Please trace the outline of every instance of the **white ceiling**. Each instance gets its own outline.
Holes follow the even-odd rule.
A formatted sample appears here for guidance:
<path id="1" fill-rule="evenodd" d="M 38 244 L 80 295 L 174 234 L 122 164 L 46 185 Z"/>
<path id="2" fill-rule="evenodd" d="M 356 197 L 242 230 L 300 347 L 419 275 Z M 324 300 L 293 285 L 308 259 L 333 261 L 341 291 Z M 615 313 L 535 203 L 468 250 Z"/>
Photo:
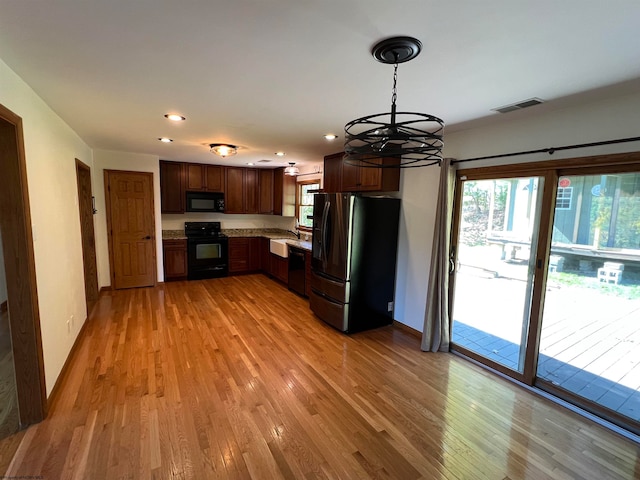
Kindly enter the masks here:
<path id="1" fill-rule="evenodd" d="M 615 92 L 614 84 L 637 85 L 640 78 L 640 0 L 469 0 L 447 1 L 419 0 L 180 0 L 0 0 L 0 58 L 36 91 L 91 147 L 159 155 L 163 159 L 223 163 L 208 151 L 208 143 L 227 142 L 241 146 L 238 155 L 224 162 L 241 164 L 262 159 L 273 160 L 269 165 L 320 161 L 325 154 L 341 151 L 344 123 L 357 117 L 389 111 L 393 67 L 376 62 L 368 51 L 381 38 L 397 35 L 415 36 L 423 42 L 423 52 L 414 60 L 399 66 L 398 109 L 428 113 L 444 118 L 449 132 L 479 118 L 498 115 L 490 109 L 534 97 L 550 102 L 527 111 L 557 106 L 590 90 Z M 162 115 L 175 112 L 188 117 L 179 125 L 168 121 Z M 329 131 L 341 136 L 332 145 L 321 137 Z M 175 139 L 171 144 L 161 144 L 156 138 L 166 136 Z M 279 149 L 288 153 L 284 160 L 274 156 Z"/>

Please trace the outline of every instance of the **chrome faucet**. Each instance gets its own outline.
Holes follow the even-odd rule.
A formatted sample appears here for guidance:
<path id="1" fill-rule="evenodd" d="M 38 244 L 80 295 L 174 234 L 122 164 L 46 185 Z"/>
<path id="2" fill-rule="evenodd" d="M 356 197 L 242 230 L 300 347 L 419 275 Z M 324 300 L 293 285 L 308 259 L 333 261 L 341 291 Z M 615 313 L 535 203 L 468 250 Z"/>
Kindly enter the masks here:
<path id="1" fill-rule="evenodd" d="M 299 230 L 295 231 L 289 230 L 286 231 L 289 233 L 293 233 L 291 234 L 295 235 L 299 240 L 301 235 Z"/>

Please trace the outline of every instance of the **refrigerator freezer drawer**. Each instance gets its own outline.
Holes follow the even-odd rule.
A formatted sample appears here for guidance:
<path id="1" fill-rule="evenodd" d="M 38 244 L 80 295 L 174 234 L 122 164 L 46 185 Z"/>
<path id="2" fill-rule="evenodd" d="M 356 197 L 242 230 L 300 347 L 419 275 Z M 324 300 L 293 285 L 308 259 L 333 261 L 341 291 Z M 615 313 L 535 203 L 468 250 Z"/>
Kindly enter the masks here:
<path id="1" fill-rule="evenodd" d="M 311 288 L 339 302 L 345 303 L 349 303 L 350 286 L 350 282 L 342 282 L 337 280 L 333 280 L 320 275 L 313 271 L 312 270 L 311 283 Z"/>
<path id="2" fill-rule="evenodd" d="M 348 304 L 338 303 L 320 295 L 312 290 L 309 300 L 310 300 L 310 308 L 317 316 L 330 325 L 344 332 L 348 330 L 348 312 L 349 306 Z"/>

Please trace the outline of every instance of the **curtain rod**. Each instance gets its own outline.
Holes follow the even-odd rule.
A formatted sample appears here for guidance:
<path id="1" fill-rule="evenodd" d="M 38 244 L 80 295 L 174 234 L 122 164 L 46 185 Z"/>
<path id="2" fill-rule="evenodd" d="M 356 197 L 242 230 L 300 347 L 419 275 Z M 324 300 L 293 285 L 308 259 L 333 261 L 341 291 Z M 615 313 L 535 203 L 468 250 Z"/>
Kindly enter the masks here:
<path id="1" fill-rule="evenodd" d="M 553 155 L 557 151 L 567 150 L 590 147 L 622 143 L 640 141 L 640 137 L 632 137 L 628 138 L 581 144 L 570 145 L 566 146 L 545 148 L 534 150 L 501 154 L 466 159 L 458 160 L 452 160 L 451 163 L 455 164 L 463 162 L 469 162 L 473 161 L 517 156 L 538 153 L 549 153 L 549 155 Z"/>

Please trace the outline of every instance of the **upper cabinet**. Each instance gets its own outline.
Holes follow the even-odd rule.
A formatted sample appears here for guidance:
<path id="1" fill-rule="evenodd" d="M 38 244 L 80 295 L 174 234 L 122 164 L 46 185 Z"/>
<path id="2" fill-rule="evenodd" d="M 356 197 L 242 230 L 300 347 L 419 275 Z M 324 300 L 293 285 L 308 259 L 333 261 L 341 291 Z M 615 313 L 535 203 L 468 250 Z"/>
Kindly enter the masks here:
<path id="1" fill-rule="evenodd" d="M 284 168 L 262 169 L 176 162 L 160 160 L 161 201 L 161 213 L 185 214 L 186 192 L 193 191 L 225 192 L 225 214 L 267 214 L 289 216 L 295 216 L 295 193 L 296 181 L 295 177 L 284 175 Z"/>
<path id="2" fill-rule="evenodd" d="M 281 167 L 274 170 L 274 214 L 277 215 L 290 217 L 295 216 L 296 192 L 296 181 L 295 177 L 284 174 L 284 167 Z"/>
<path id="3" fill-rule="evenodd" d="M 186 191 L 193 191 L 224 192 L 224 167 L 217 165 L 191 164 L 186 164 Z"/>
<path id="4" fill-rule="evenodd" d="M 241 167 L 227 167 L 225 172 L 226 178 L 225 209 L 225 213 L 234 214 L 238 214 L 245 213 L 245 177 L 244 173 L 246 169 Z"/>
<path id="5" fill-rule="evenodd" d="M 258 170 L 249 168 L 239 167 L 226 167 L 225 207 L 225 213 L 232 214 L 255 214 L 259 213 L 259 193 Z"/>
<path id="6" fill-rule="evenodd" d="M 171 213 L 180 214 L 184 213 L 186 200 L 185 195 L 185 184 L 184 179 L 185 173 L 185 164 L 178 162 L 174 162 L 160 161 L 161 207 L 162 213 Z"/>
<path id="7" fill-rule="evenodd" d="M 258 171 L 259 179 L 259 190 L 258 213 L 261 214 L 274 214 L 274 171 L 271 169 L 261 169 Z"/>
<path id="8" fill-rule="evenodd" d="M 387 166 L 397 165 L 399 160 L 390 158 L 373 158 L 365 162 L 343 162 L 343 152 L 324 157 L 324 191 L 329 192 L 386 192 L 399 191 L 400 169 Z M 370 166 L 376 164 L 381 167 Z"/>

